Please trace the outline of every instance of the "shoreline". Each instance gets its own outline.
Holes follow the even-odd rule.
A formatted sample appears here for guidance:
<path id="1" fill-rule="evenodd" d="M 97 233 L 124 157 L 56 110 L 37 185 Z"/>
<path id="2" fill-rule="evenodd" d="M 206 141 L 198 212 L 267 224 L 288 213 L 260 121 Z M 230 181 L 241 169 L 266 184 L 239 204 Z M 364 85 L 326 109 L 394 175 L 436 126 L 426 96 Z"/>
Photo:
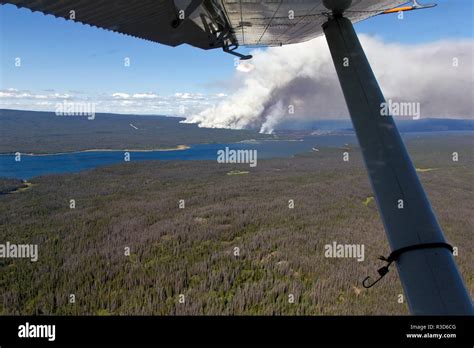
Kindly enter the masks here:
<path id="1" fill-rule="evenodd" d="M 20 153 L 21 155 L 30 156 L 45 156 L 64 155 L 80 153 L 95 152 L 159 152 L 178 151 L 182 151 L 187 150 L 191 148 L 191 146 L 185 145 L 178 145 L 177 147 L 171 148 L 146 149 L 91 149 L 75 151 L 66 152 L 50 153 Z M 15 153 L 2 153 L 3 156 L 8 155 L 15 155 Z"/>

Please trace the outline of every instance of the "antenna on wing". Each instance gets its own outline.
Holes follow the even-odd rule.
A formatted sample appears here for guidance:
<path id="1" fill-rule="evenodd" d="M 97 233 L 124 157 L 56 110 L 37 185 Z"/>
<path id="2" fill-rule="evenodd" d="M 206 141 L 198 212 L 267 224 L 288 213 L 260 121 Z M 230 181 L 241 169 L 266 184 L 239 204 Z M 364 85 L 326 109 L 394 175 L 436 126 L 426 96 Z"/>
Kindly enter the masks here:
<path id="1" fill-rule="evenodd" d="M 418 3 L 418 0 L 412 0 L 412 5 L 410 6 L 406 6 L 389 9 L 382 12 L 381 14 L 387 14 L 403 12 L 408 11 L 432 8 L 438 5 L 436 3 L 426 4 L 422 4 Z"/>
<path id="2" fill-rule="evenodd" d="M 413 9 L 418 9 L 431 8 L 437 6 L 437 4 L 435 3 L 423 5 L 424 4 L 419 4 L 417 0 L 413 0 L 413 6 L 412 4 Z"/>

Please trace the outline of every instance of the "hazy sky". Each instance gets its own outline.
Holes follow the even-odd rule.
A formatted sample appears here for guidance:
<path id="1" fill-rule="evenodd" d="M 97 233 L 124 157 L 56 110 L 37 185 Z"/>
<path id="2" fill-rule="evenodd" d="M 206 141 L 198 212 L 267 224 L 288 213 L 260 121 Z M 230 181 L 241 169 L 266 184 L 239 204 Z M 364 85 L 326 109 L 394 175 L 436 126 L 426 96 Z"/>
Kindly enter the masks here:
<path id="1" fill-rule="evenodd" d="M 97 102 L 97 111 L 124 113 L 129 112 L 148 114 L 179 114 L 179 106 L 184 104 L 186 115 L 197 115 L 210 106 L 226 103 L 242 88 L 242 84 L 253 75 L 261 73 L 263 63 L 253 63 L 251 72 L 236 71 L 233 57 L 218 50 L 205 51 L 185 45 L 173 48 L 49 16 L 8 5 L 0 6 L 1 44 L 0 107 L 39 110 L 54 110 L 54 105 L 60 100 L 88 100 Z M 406 13 L 403 20 L 399 20 L 396 14 L 380 16 L 356 24 L 356 30 L 372 40 L 371 45 L 383 49 L 387 45 L 400 53 L 396 59 L 420 59 L 431 60 L 434 56 L 423 56 L 423 51 L 418 50 L 416 56 L 408 52 L 405 58 L 402 52 L 438 42 L 438 49 L 459 49 L 458 42 L 463 42 L 472 48 L 473 28 L 473 0 L 439 0 L 437 8 Z M 291 55 L 269 50 L 261 49 L 255 55 L 270 59 L 277 54 L 284 59 L 292 59 Z M 472 85 L 472 50 L 468 69 L 467 83 Z M 327 81 L 318 74 L 313 82 L 333 84 L 332 77 Z M 130 56 L 132 66 L 124 68 L 123 59 Z M 14 65 L 16 57 L 20 57 L 22 65 L 19 69 Z M 306 85 L 294 86 L 297 82 L 290 79 L 289 83 L 297 90 Z M 372 52 L 367 47 L 367 54 L 380 56 L 380 52 Z M 339 98 L 336 84 L 334 95 Z M 390 70 L 385 66 L 378 64 L 380 68 Z M 389 45 L 398 45 L 399 50 Z M 379 75 L 385 71 L 375 71 Z M 326 46 L 322 40 L 319 45 Z M 250 50 L 240 49 L 244 53 Z M 452 52 L 443 52 L 449 56 Z"/>

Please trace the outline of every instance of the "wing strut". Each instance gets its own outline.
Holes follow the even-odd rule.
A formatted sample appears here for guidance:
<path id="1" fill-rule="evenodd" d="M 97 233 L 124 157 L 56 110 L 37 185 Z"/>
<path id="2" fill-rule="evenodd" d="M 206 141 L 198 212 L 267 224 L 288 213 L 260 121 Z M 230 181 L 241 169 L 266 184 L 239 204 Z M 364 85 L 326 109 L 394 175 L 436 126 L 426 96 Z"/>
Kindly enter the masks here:
<path id="1" fill-rule="evenodd" d="M 382 116 L 381 107 L 385 100 L 356 34 L 350 20 L 335 12 L 323 26 L 324 31 L 343 92 L 360 146 L 381 216 L 391 248 L 398 256 L 394 259 L 406 295 L 411 313 L 418 315 L 473 315 L 472 303 L 449 248 L 443 246 L 447 245 L 443 233 L 421 184 L 399 133 L 391 116 Z"/>

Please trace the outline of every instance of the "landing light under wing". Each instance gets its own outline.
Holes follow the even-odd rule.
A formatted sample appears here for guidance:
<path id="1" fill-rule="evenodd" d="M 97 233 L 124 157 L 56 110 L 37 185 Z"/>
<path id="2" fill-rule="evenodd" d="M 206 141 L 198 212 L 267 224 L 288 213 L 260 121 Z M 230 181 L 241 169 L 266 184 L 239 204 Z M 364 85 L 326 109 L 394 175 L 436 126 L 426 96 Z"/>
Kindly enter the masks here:
<path id="1" fill-rule="evenodd" d="M 141 0 L 18 0 L 0 0 L 1 5 L 7 3 L 78 22 L 167 45 L 176 46 L 185 43 L 204 49 L 244 45 L 275 46 L 296 43 L 312 39 L 322 34 L 321 26 L 327 19 L 328 10 L 324 6 L 322 0 Z M 352 22 L 360 21 L 407 2 L 406 0 L 353 0 L 350 8 L 344 13 Z M 184 13 L 185 18 L 179 22 Z"/>

